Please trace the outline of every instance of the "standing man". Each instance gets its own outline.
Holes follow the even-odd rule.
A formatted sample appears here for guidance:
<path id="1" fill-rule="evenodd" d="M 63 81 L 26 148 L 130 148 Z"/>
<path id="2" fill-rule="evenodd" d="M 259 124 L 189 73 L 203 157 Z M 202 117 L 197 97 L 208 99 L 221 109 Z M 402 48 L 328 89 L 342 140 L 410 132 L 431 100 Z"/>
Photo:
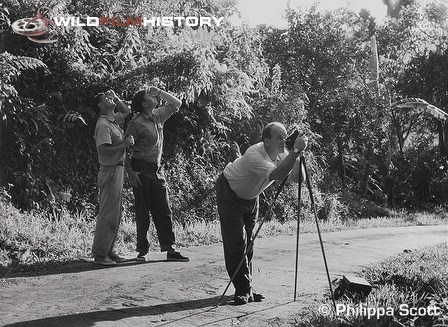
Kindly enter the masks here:
<path id="1" fill-rule="evenodd" d="M 132 101 L 131 109 L 137 114 L 130 122 L 126 131 L 126 135 L 133 135 L 135 142 L 132 152 L 131 163 L 126 165 L 129 179 L 133 187 L 135 202 L 137 237 L 137 245 L 136 249 L 138 253 L 137 260 L 146 261 L 145 255 L 149 252 L 149 244 L 147 237 L 150 221 L 149 213 L 150 211 L 157 233 L 160 247 L 162 252 L 167 252 L 167 261 L 190 261 L 174 249 L 175 237 L 173 230 L 172 215 L 169 203 L 168 192 L 163 169 L 161 165 L 161 161 L 163 146 L 163 126 L 165 122 L 181 105 L 181 101 L 172 95 L 152 85 L 148 91 L 143 90 L 136 93 Z M 165 101 L 167 105 L 156 108 L 159 98 Z"/>
<path id="2" fill-rule="evenodd" d="M 262 141 L 248 148 L 243 156 L 228 164 L 217 180 L 216 188 L 218 212 L 220 219 L 226 268 L 230 277 L 232 277 L 248 246 L 248 242 L 251 238 L 258 212 L 259 206 L 258 199 L 260 194 L 275 180 L 283 180 L 293 168 L 299 155 L 306 147 L 308 140 L 304 137 L 297 137 L 294 143 L 294 149 L 289 154 L 285 149 L 285 140 L 287 136 L 287 132 L 284 126 L 276 121 L 267 125 L 262 131 Z M 234 303 L 239 305 L 254 301 L 260 301 L 265 298 L 260 294 L 255 293 L 252 289 L 251 281 L 252 277 L 248 267 L 253 255 L 253 249 L 246 255 L 245 260 L 235 276 L 233 283 L 235 288 Z"/>
<path id="3" fill-rule="evenodd" d="M 95 138 L 100 168 L 98 175 L 99 199 L 99 210 L 92 248 L 92 253 L 95 264 L 110 266 L 126 260 L 115 253 L 114 247 L 121 219 L 122 205 L 122 195 L 124 171 L 124 165 L 126 149 L 133 144 L 133 138 L 130 136 L 124 139 L 122 130 L 118 124 L 130 111 L 128 107 L 117 97 L 113 90 L 98 94 L 94 99 L 91 107 L 96 113 L 100 115 L 97 121 L 95 129 Z M 115 108 L 120 112 L 115 114 Z"/>

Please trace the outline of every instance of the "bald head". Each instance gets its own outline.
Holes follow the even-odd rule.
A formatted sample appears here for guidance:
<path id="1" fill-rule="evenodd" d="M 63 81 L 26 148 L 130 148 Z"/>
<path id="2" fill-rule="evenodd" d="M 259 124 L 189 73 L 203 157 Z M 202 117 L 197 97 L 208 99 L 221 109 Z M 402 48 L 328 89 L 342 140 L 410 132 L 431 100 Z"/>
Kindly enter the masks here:
<path id="1" fill-rule="evenodd" d="M 285 151 L 285 140 L 287 136 L 287 131 L 283 124 L 276 122 L 274 122 L 267 125 L 263 130 L 262 135 L 264 148 L 273 161 L 277 156 Z"/>
<path id="2" fill-rule="evenodd" d="M 283 124 L 282 124 L 278 122 L 271 122 L 273 123 L 269 123 L 267 126 L 266 125 L 262 132 L 262 140 L 264 143 L 265 139 L 271 139 L 275 131 L 276 132 L 284 132 L 285 134 L 287 133 L 286 129 Z"/>

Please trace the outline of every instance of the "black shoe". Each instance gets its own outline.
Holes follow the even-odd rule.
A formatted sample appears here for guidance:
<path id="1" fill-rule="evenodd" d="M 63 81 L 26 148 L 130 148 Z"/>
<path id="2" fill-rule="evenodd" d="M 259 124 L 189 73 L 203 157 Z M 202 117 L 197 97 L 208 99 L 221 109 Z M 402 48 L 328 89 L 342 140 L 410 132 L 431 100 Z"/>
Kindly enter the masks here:
<path id="1" fill-rule="evenodd" d="M 117 264 L 118 263 L 112 260 L 112 259 L 107 256 L 105 257 L 97 257 L 94 259 L 94 263 L 99 265 L 108 266 L 113 266 Z"/>
<path id="2" fill-rule="evenodd" d="M 144 254 L 139 253 L 135 259 L 137 261 L 142 262 L 146 262 L 146 259 Z"/>
<path id="3" fill-rule="evenodd" d="M 233 305 L 243 305 L 248 303 L 249 301 L 250 296 L 248 294 L 244 295 L 236 295 L 235 293 L 233 301 Z"/>
<path id="4" fill-rule="evenodd" d="M 118 263 L 122 263 L 127 261 L 127 259 L 123 257 L 122 257 L 116 253 L 114 252 L 110 254 L 109 253 L 109 258 Z"/>
<path id="5" fill-rule="evenodd" d="M 190 261 L 191 260 L 187 257 L 181 255 L 180 252 L 174 252 L 172 253 L 168 252 L 167 255 L 167 261 L 171 261 L 186 262 Z"/>
<path id="6" fill-rule="evenodd" d="M 145 256 L 148 254 L 149 250 L 149 248 L 145 248 L 141 249 L 137 248 L 136 250 L 138 253 L 137 258 L 136 256 L 135 261 L 141 262 L 145 262 L 146 260 Z"/>
<path id="7" fill-rule="evenodd" d="M 137 248 L 136 251 L 137 252 L 139 253 L 139 256 L 143 256 L 147 255 L 149 251 L 149 247 L 147 248 L 141 248 L 143 249 Z"/>
<path id="8" fill-rule="evenodd" d="M 262 302 L 263 299 L 265 299 L 265 295 L 264 297 L 262 294 L 254 292 L 253 291 L 251 296 L 249 296 L 248 302 Z"/>

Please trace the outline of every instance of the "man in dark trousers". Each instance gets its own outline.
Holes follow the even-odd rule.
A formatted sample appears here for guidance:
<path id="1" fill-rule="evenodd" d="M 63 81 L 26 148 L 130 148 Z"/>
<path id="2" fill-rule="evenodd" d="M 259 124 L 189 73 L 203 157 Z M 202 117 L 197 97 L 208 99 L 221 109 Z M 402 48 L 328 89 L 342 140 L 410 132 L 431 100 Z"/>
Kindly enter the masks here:
<path id="1" fill-rule="evenodd" d="M 285 147 L 285 141 L 287 134 L 285 127 L 281 123 L 274 122 L 267 125 L 262 131 L 262 141 L 248 148 L 243 155 L 227 165 L 217 180 L 216 189 L 218 211 L 220 218 L 226 268 L 228 273 L 231 278 L 243 256 L 248 242 L 251 238 L 259 208 L 258 201 L 259 195 L 276 180 L 283 180 L 291 171 L 295 165 L 300 154 L 306 147 L 307 143 L 306 137 L 296 137 L 293 150 L 289 154 Z M 253 249 L 244 257 L 244 261 L 233 281 L 235 289 L 234 304 L 244 304 L 254 301 L 260 301 L 265 297 L 260 294 L 255 293 L 252 288 L 249 266 L 253 253 Z"/>
<path id="2" fill-rule="evenodd" d="M 149 252 L 149 245 L 147 237 L 150 221 L 149 213 L 151 213 L 157 233 L 160 247 L 162 252 L 167 251 L 167 261 L 190 261 L 175 249 L 175 236 L 173 230 L 172 219 L 166 182 L 161 162 L 163 143 L 163 126 L 165 122 L 181 105 L 181 101 L 169 93 L 151 85 L 148 91 L 144 90 L 137 92 L 133 98 L 131 108 L 136 114 L 129 123 L 125 135 L 132 135 L 135 141 L 132 151 L 131 164 L 126 167 L 129 179 L 133 187 L 135 202 L 137 233 L 137 245 L 136 249 L 138 253 L 137 260 L 146 261 L 145 255 Z M 160 98 L 167 104 L 156 108 Z"/>

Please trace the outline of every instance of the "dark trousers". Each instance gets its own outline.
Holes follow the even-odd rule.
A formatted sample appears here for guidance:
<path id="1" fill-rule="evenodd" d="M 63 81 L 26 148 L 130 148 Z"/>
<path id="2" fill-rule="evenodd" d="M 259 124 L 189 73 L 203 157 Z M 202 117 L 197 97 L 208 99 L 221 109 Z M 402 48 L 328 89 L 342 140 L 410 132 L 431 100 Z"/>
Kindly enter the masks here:
<path id="1" fill-rule="evenodd" d="M 216 191 L 218 211 L 220 218 L 222 237 L 223 241 L 225 262 L 227 271 L 230 277 L 232 277 L 240 261 L 244 257 L 244 261 L 235 277 L 233 281 L 236 295 L 244 295 L 250 293 L 252 276 L 249 270 L 249 264 L 253 256 L 253 249 L 249 252 L 244 256 L 244 252 L 247 248 L 248 242 L 251 238 L 254 227 L 258 214 L 258 197 L 251 200 L 245 200 L 240 198 L 232 191 L 226 178 L 221 174 L 217 180 L 216 185 Z"/>
<path id="2" fill-rule="evenodd" d="M 135 203 L 137 234 L 137 244 L 136 251 L 144 254 L 148 253 L 149 245 L 147 234 L 150 224 L 149 212 L 151 214 L 157 233 L 161 250 L 162 252 L 171 249 L 175 241 L 175 236 L 173 230 L 172 219 L 172 215 L 169 203 L 168 194 L 164 173 L 162 168 L 156 164 L 152 164 L 137 160 L 131 160 L 131 166 L 134 171 L 139 172 L 139 179 L 142 185 L 137 188 L 133 188 Z"/>

